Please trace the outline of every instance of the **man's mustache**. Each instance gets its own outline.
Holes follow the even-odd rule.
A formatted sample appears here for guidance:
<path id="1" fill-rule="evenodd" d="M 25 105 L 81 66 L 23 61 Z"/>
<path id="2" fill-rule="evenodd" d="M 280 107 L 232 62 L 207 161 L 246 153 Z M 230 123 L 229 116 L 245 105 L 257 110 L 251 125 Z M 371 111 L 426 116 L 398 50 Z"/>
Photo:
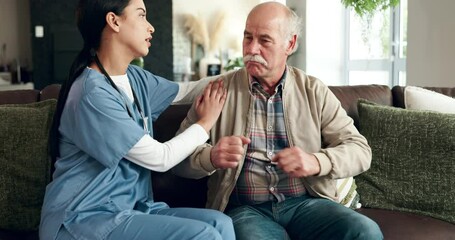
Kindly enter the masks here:
<path id="1" fill-rule="evenodd" d="M 245 63 L 250 62 L 250 61 L 259 63 L 265 66 L 269 65 L 268 64 L 264 58 L 262 56 L 258 55 L 247 55 L 243 57 L 244 64 Z"/>

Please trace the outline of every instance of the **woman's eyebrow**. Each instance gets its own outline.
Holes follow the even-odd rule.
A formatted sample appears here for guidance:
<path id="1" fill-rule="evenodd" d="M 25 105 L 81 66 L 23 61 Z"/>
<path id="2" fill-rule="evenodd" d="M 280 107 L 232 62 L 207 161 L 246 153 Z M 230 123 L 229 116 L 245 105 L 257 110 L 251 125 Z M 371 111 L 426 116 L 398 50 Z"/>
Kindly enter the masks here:
<path id="1" fill-rule="evenodd" d="M 145 9 L 140 7 L 141 8 L 137 8 L 137 10 L 144 11 L 142 12 L 146 13 L 146 10 Z"/>

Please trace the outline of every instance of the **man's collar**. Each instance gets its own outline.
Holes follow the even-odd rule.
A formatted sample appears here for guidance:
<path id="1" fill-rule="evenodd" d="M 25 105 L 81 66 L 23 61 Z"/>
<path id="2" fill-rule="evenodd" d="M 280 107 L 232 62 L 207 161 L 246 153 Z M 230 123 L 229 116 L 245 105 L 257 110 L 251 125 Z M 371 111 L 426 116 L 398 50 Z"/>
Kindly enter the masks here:
<path id="1" fill-rule="evenodd" d="M 284 71 L 278 83 L 275 88 L 275 91 L 276 93 L 281 85 L 281 89 L 284 89 L 284 84 L 286 79 L 287 73 L 287 66 L 286 66 Z M 258 84 L 260 85 L 259 81 L 255 78 L 248 74 L 249 84 L 249 88 L 251 92 L 253 87 L 254 84 Z"/>

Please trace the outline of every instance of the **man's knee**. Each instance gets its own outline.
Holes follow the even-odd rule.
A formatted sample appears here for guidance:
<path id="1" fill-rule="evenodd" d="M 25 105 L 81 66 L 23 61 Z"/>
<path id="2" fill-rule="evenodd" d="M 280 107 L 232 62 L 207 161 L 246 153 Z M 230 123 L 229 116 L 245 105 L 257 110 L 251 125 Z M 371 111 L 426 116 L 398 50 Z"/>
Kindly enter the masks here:
<path id="1" fill-rule="evenodd" d="M 381 230 L 377 223 L 367 217 L 360 214 L 361 216 L 356 218 L 350 222 L 347 228 L 345 239 L 355 239 L 376 240 L 383 239 L 383 235 Z"/>
<path id="2" fill-rule="evenodd" d="M 242 206 L 240 206 L 230 210 L 227 213 L 234 223 L 235 225 L 239 222 L 248 222 L 256 220 L 258 217 L 262 219 L 262 214 L 260 214 L 257 210 L 250 206 L 246 205 Z"/>

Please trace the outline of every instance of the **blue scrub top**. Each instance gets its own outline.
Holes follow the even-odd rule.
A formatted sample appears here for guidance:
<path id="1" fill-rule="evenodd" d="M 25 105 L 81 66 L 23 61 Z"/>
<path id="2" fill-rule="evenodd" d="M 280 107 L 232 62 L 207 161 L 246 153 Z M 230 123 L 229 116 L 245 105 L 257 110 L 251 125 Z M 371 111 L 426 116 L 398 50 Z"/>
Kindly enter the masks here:
<path id="1" fill-rule="evenodd" d="M 154 209 L 168 206 L 164 203 L 153 203 L 150 171 L 123 158 L 128 152 L 146 133 L 143 126 L 142 119 L 136 106 L 129 100 L 124 92 L 119 93 L 110 85 L 104 75 L 92 69 L 86 68 L 74 83 L 70 91 L 62 116 L 59 130 L 61 134 L 60 145 L 60 156 L 55 165 L 53 180 L 47 187 L 42 210 L 40 232 L 40 239 L 55 239 L 59 229 L 63 225 L 77 239 L 103 239 L 116 227 L 130 216 L 136 214 L 146 214 Z M 148 119 L 149 130 L 152 130 L 152 121 L 156 120 L 160 113 L 168 107 L 178 92 L 178 84 L 152 74 L 138 67 L 130 65 L 126 71 L 132 88 L 136 94 L 141 107 Z M 130 107 L 133 118 L 129 116 L 126 107 Z"/>

